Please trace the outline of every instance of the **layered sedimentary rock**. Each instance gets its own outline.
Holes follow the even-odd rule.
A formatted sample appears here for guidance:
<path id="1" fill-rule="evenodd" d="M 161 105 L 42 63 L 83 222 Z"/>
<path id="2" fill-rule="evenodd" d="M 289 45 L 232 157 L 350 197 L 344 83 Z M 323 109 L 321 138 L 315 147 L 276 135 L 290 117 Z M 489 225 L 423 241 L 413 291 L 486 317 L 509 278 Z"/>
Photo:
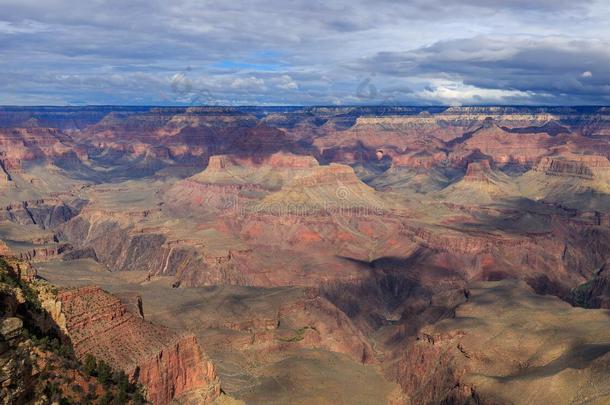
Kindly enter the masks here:
<path id="1" fill-rule="evenodd" d="M 273 190 L 277 190 L 294 177 L 303 175 L 308 173 L 319 165 L 316 159 L 310 156 L 301 156 L 285 153 L 276 153 L 269 155 L 258 155 L 250 156 L 228 155 L 212 156 L 205 170 L 179 182 L 166 192 L 169 200 L 179 205 L 189 204 L 194 207 L 201 206 L 208 206 L 226 210 L 234 209 L 247 204 L 250 199 L 248 195 Z"/>
<path id="2" fill-rule="evenodd" d="M 447 201 L 465 203 L 471 205 L 475 205 L 516 194 L 515 188 L 510 179 L 507 175 L 497 170 L 493 170 L 488 160 L 481 160 L 467 163 L 466 172 L 464 176 L 461 180 L 455 182 L 442 190 L 439 194 Z"/>
<path id="3" fill-rule="evenodd" d="M 82 359 L 88 354 L 108 362 L 111 366 L 125 370 L 132 379 L 146 386 L 148 400 L 156 404 L 165 404 L 186 393 L 196 391 L 202 403 L 212 402 L 220 393 L 219 382 L 211 362 L 205 357 L 193 335 L 180 335 L 170 330 L 147 322 L 127 311 L 118 299 L 96 287 L 86 287 L 60 292 L 58 296 L 66 322 L 65 329 L 77 356 Z"/>
<path id="4" fill-rule="evenodd" d="M 484 160 L 482 161 L 469 163 L 467 167 L 466 173 L 463 180 L 467 182 L 478 183 L 486 183 L 488 184 L 492 182 L 490 178 L 493 174 L 488 160 Z"/>
<path id="5" fill-rule="evenodd" d="M 484 403 L 528 403 L 546 401 L 555 403 L 580 402 L 605 403 L 610 397 L 610 392 L 603 381 L 609 377 L 610 349 L 610 338 L 607 327 L 607 311 L 589 311 L 573 308 L 553 297 L 536 295 L 524 285 L 509 281 L 478 284 L 469 289 L 469 300 L 457 308 L 455 318 L 444 320 L 421 330 L 417 341 L 406 351 L 396 367 L 395 374 L 408 398 L 407 403 L 465 402 L 469 400 Z"/>
<path id="6" fill-rule="evenodd" d="M 559 176 L 574 177 L 592 180 L 595 176 L 610 178 L 610 162 L 606 157 L 598 155 L 575 155 L 571 154 L 566 156 L 545 157 L 537 164 L 534 170 L 545 173 L 550 176 Z"/>
<path id="7" fill-rule="evenodd" d="M 295 209 L 295 214 L 299 215 L 298 209 L 303 209 L 306 215 L 311 210 L 331 211 L 335 209 L 355 209 L 360 208 L 364 210 L 368 209 L 372 212 L 383 210 L 385 206 L 384 201 L 377 195 L 374 190 L 360 181 L 349 166 L 331 164 L 327 166 L 321 166 L 310 172 L 294 178 L 277 192 L 270 195 L 262 200 L 260 207 L 263 211 L 267 210 L 271 212 L 279 210 L 280 215 L 285 210 L 289 215 L 291 209 Z"/>
<path id="8" fill-rule="evenodd" d="M 5 220 L 18 223 L 24 225 L 30 224 L 37 225 L 43 229 L 52 228 L 68 220 L 76 215 L 83 201 L 76 201 L 69 203 L 56 199 L 42 199 L 31 201 L 22 201 L 0 207 L 0 220 Z"/>
<path id="9" fill-rule="evenodd" d="M 187 374 L 185 364 L 200 356 L 190 338 L 146 325 L 141 318 L 163 320 L 173 327 L 194 330 L 222 361 L 219 368 L 232 381 L 229 386 L 245 398 L 268 389 L 276 394 L 291 383 L 323 374 L 320 358 L 291 363 L 295 355 L 333 352 L 345 368 L 332 368 L 340 377 L 377 363 L 404 388 L 394 401 L 429 402 L 506 402 L 522 394 L 532 402 L 559 402 L 553 392 L 534 393 L 530 381 L 557 388 L 574 402 L 602 398 L 607 383 L 598 378 L 606 363 L 596 363 L 602 356 L 605 333 L 582 325 L 583 310 L 560 305 L 551 295 L 583 307 L 607 307 L 608 286 L 605 267 L 610 257 L 609 109 L 599 108 L 455 107 L 416 108 L 386 107 L 324 107 L 64 108 L 0 109 L 0 124 L 7 152 L 0 156 L 0 198 L 0 234 L 24 259 L 64 258 L 56 263 L 116 287 L 134 315 L 96 289 L 87 292 L 102 303 L 91 312 L 109 329 L 97 329 L 84 310 L 57 323 L 72 328 L 78 353 L 96 352 L 153 387 L 157 399 L 168 401 L 172 390 L 186 392 L 200 380 L 213 387 L 210 372 Z M 62 315 L 64 304 L 48 299 L 44 304 L 50 313 Z M 489 288 L 475 283 L 517 278 L 526 284 L 494 284 Z M 139 294 L 160 299 L 145 314 Z M 562 387 L 572 376 L 582 395 Z M 272 370 L 275 363 L 296 374 L 298 378 Z M 564 346 L 546 331 L 559 330 Z M 524 342 L 522 351 L 513 343 L 515 333 Z M 590 315 L 591 325 L 599 325 L 601 317 Z M 588 378 L 598 395 L 581 382 Z M 300 372 L 315 363 L 315 373 Z M 537 345 L 536 339 L 549 342 L 549 347 Z M 532 312 L 535 322 L 524 322 Z M 581 331 L 581 343 L 572 338 Z M 122 353 L 121 344 L 134 353 Z M 170 293 L 180 304 L 169 302 Z"/>
<path id="10" fill-rule="evenodd" d="M 72 154 L 69 143 L 69 139 L 57 129 L 51 128 L 14 128 L 8 129 L 2 128 L 0 131 L 0 144 L 2 151 L 0 154 L 0 159 L 2 162 L 2 171 L 8 174 L 21 170 L 23 164 L 33 161 L 52 160 L 63 156 Z"/>
<path id="11" fill-rule="evenodd" d="M 28 276 L 23 270 L 29 265 L 14 258 L 0 257 L 0 403 L 8 405 L 37 402 L 46 403 L 57 403 L 61 402 L 84 403 L 94 398 L 115 398 L 124 402 L 131 401 L 136 395 L 134 386 L 120 386 L 116 380 L 108 379 L 102 381 L 87 371 L 73 356 L 70 340 L 60 341 L 65 324 L 61 309 L 61 304 L 56 298 L 57 288 Z"/>

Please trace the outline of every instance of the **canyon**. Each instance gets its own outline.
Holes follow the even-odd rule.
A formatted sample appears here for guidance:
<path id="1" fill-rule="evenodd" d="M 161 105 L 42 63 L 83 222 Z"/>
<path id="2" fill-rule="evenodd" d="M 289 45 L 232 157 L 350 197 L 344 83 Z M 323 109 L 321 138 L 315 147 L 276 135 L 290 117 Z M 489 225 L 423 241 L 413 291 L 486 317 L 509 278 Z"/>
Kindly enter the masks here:
<path id="1" fill-rule="evenodd" d="M 73 350 L 73 365 L 93 357 L 124 373 L 155 404 L 179 403 L 326 404 L 607 403 L 610 399 L 610 282 L 610 109 L 603 107 L 383 107 L 0 107 L 0 254 L 15 270 L 15 276 L 44 290 L 39 296 L 47 327 Z M 29 316 L 15 302 L 4 316 L 11 325 Z M 32 347 L 26 338 L 6 347 Z M 91 379 L 74 365 L 79 380 Z"/>

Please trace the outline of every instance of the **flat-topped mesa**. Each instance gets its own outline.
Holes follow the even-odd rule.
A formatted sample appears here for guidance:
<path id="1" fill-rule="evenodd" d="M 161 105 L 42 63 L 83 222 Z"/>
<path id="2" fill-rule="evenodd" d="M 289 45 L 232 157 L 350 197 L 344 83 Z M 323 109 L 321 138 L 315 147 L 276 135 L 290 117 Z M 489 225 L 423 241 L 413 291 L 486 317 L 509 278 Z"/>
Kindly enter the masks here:
<path id="1" fill-rule="evenodd" d="M 482 124 L 486 121 L 493 120 L 501 121 L 503 124 L 516 125 L 541 125 L 562 118 L 551 114 L 503 114 L 491 112 L 489 113 L 473 113 L 453 111 L 448 111 L 443 113 L 431 115 L 432 114 L 424 114 L 405 116 L 364 117 L 357 118 L 355 126 L 380 125 L 387 125 L 396 127 L 403 126 L 411 126 L 437 124 L 443 122 L 448 122 L 460 125 L 467 125 Z"/>
<path id="2" fill-rule="evenodd" d="M 255 116 L 246 113 L 242 114 L 234 113 L 227 114 L 222 112 L 212 113 L 199 110 L 197 107 L 190 107 L 182 114 L 177 114 L 172 116 L 165 126 L 167 128 L 181 128 L 186 126 L 197 127 L 218 127 L 223 128 L 227 126 L 254 127 L 258 122 Z"/>
<path id="3" fill-rule="evenodd" d="M 610 174 L 610 162 L 605 156 L 595 155 L 582 155 L 570 154 L 566 156 L 559 156 L 545 157 L 541 159 L 534 169 L 535 171 L 542 172 L 548 175 L 555 176 L 560 176 L 575 177 L 587 179 L 592 179 L 601 174 Z"/>
<path id="4" fill-rule="evenodd" d="M 338 182 L 349 184 L 356 184 L 361 183 L 354 171 L 350 166 L 338 164 L 332 164 L 327 166 L 321 166 L 311 173 L 305 176 L 295 179 L 291 184 L 292 187 L 300 187 L 298 186 L 308 187 L 320 185 L 334 185 Z"/>
<path id="5" fill-rule="evenodd" d="M 265 156 L 252 156 L 242 157 L 235 155 L 216 155 L 210 157 L 207 170 L 222 170 L 234 166 L 250 168 L 257 168 L 263 166 L 270 166 L 276 168 L 294 168 L 298 169 L 313 168 L 319 165 L 316 159 L 311 156 L 302 156 L 289 153 L 277 153 Z"/>
<path id="6" fill-rule="evenodd" d="M 440 164 L 447 159 L 447 154 L 441 151 L 433 152 L 422 151 L 420 152 L 412 153 L 408 154 L 396 155 L 392 157 L 392 168 L 400 168 L 404 167 L 411 168 L 420 168 L 429 169 Z"/>
<path id="7" fill-rule="evenodd" d="M 278 189 L 289 180 L 296 176 L 320 166 L 314 157 L 297 155 L 286 153 L 278 153 L 270 155 L 255 155 L 246 156 L 230 155 L 218 155 L 210 157 L 207 168 L 185 180 L 181 186 L 187 187 L 193 187 L 193 183 L 205 185 L 237 185 L 263 188 L 268 189 Z"/>
<path id="8" fill-rule="evenodd" d="M 212 363 L 204 356 L 194 335 L 181 335 L 167 328 L 155 325 L 128 311 L 119 299 L 97 287 L 92 286 L 62 291 L 58 295 L 65 321 L 65 333 L 72 343 L 76 356 L 82 360 L 88 354 L 105 361 L 113 367 L 124 370 L 133 381 L 143 384 L 146 389 L 148 400 L 155 404 L 165 404 L 185 394 L 196 395 L 202 404 L 212 402 L 220 393 L 220 385 Z"/>
<path id="9" fill-rule="evenodd" d="M 543 172 L 548 175 L 559 176 L 568 176 L 589 179 L 593 179 L 593 173 L 589 167 L 582 162 L 571 160 L 559 159 L 546 157 L 541 160 L 534 170 L 541 172 Z"/>
<path id="10" fill-rule="evenodd" d="M 347 210 L 362 208 L 373 211 L 383 210 L 385 203 L 376 193 L 374 189 L 360 181 L 351 167 L 339 164 L 332 164 L 328 166 L 320 166 L 302 176 L 297 176 L 283 186 L 280 190 L 265 197 L 259 207 L 264 211 L 268 208 L 279 209 L 286 209 L 290 212 L 294 207 L 298 210 L 302 209 L 306 212 L 338 208 Z"/>
<path id="11" fill-rule="evenodd" d="M 466 173 L 463 179 L 463 181 L 476 183 L 480 182 L 485 183 L 491 183 L 493 182 L 491 178 L 493 174 L 490 164 L 488 160 L 477 161 L 468 163 Z"/>

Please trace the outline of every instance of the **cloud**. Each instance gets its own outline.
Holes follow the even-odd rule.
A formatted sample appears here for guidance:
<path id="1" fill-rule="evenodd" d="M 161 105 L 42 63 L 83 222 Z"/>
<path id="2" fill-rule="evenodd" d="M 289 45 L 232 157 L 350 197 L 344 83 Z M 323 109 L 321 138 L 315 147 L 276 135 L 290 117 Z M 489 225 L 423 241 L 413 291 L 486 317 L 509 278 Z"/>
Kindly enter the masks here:
<path id="1" fill-rule="evenodd" d="M 0 103 L 66 103 L 76 100 L 87 103 L 124 104 L 186 103 L 214 98 L 217 102 L 258 104 L 355 103 L 402 102 L 406 103 L 497 102 L 598 103 L 608 98 L 608 51 L 610 11 L 602 0 L 424 0 L 398 1 L 332 0 L 324 1 L 235 0 L 227 3 L 209 0 L 150 0 L 78 2 L 74 0 L 1 0 L 0 47 L 3 57 L 0 67 Z M 376 91 L 363 98 L 357 94 L 361 83 L 373 73 L 377 74 L 370 83 Z"/>
<path id="2" fill-rule="evenodd" d="M 277 88 L 284 90 L 297 90 L 299 87 L 296 81 L 295 81 L 288 75 L 282 75 L 282 76 L 275 80 Z"/>
<path id="3" fill-rule="evenodd" d="M 236 89 L 254 91 L 260 91 L 266 89 L 265 82 L 263 79 L 251 76 L 246 78 L 235 78 L 231 84 L 231 88 Z"/>
<path id="4" fill-rule="evenodd" d="M 457 82 L 443 81 L 418 92 L 417 97 L 426 100 L 452 106 L 457 106 L 467 104 L 478 104 L 482 103 L 503 104 L 512 104 L 518 101 L 522 103 L 532 97 L 532 93 L 516 90 L 488 89 L 465 84 L 462 82 Z"/>
<path id="5" fill-rule="evenodd" d="M 355 69 L 368 70 L 390 77 L 428 80 L 435 90 L 420 93 L 427 96 L 436 95 L 442 100 L 461 94 L 465 88 L 469 99 L 470 90 L 476 88 L 481 100 L 487 102 L 500 102 L 499 95 L 503 94 L 512 97 L 523 97 L 525 101 L 536 99 L 535 94 L 545 98 L 554 95 L 557 102 L 590 102 L 607 100 L 610 95 L 610 41 L 576 39 L 558 36 L 548 37 L 530 37 L 478 36 L 471 38 L 446 40 L 405 52 L 381 52 L 372 57 L 362 59 L 360 64 L 354 65 Z M 433 84 L 440 79 L 463 84 L 458 93 L 454 88 L 447 88 Z"/>

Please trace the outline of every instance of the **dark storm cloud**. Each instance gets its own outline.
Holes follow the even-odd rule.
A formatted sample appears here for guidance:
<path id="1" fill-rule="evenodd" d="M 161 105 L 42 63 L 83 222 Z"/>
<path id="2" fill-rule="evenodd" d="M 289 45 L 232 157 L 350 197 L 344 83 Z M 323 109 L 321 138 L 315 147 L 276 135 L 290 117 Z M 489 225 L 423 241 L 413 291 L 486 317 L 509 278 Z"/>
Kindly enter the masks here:
<path id="1" fill-rule="evenodd" d="M 229 2 L 185 0 L 169 1 L 114 0 L 83 2 L 67 0 L 0 0 L 0 103 L 24 104 L 81 102 L 90 103 L 157 104 L 208 102 L 233 104 L 272 103 L 373 103 L 390 102 L 421 103 L 503 102 L 594 103 L 608 96 L 607 8 L 603 2 L 556 0 L 484 0 L 342 1 L 282 1 L 238 0 Z M 364 86 L 370 90 L 365 96 L 358 90 Z M 188 84 L 176 92 L 177 84 Z"/>
<path id="2" fill-rule="evenodd" d="M 449 40 L 406 52 L 383 52 L 364 60 L 360 68 L 371 70 L 392 77 L 404 77 L 441 78 L 477 88 L 527 92 L 544 96 L 560 96 L 574 102 L 607 102 L 610 94 L 610 41 L 594 40 L 577 40 L 561 37 L 532 38 L 522 37 L 498 37 L 480 36 L 474 38 Z"/>

